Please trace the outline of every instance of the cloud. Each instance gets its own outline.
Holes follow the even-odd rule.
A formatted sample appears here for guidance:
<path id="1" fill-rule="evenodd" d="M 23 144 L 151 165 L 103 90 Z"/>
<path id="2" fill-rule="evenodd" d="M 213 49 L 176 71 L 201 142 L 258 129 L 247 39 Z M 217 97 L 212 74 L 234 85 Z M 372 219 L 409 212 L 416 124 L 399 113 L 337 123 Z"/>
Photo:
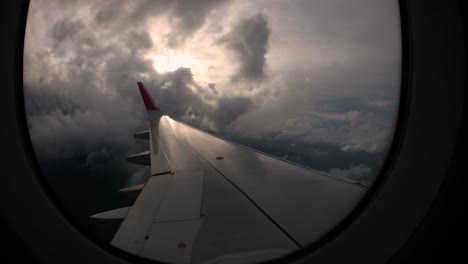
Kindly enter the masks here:
<path id="1" fill-rule="evenodd" d="M 60 19 L 52 28 L 52 37 L 59 42 L 72 37 L 77 33 L 79 32 L 83 25 L 78 21 L 69 20 L 65 19 Z"/>
<path id="2" fill-rule="evenodd" d="M 42 160 L 48 160 L 67 159 L 82 155 L 89 156 L 90 160 L 86 162 L 88 165 L 95 164 L 95 162 L 91 162 L 97 154 L 102 154 L 103 147 L 108 150 L 106 153 L 113 153 L 114 157 L 120 155 L 122 158 L 136 150 L 132 137 L 133 127 L 138 125 L 140 115 L 136 112 L 132 113 L 130 109 L 125 107 L 125 102 L 116 99 L 102 100 L 102 103 L 108 107 L 114 103 L 120 106 L 120 110 L 112 111 L 99 110 L 92 107 L 87 107 L 79 104 L 79 102 L 73 102 L 69 99 L 63 100 L 59 97 L 55 97 L 47 94 L 36 97 L 34 92 L 29 94 L 26 104 L 28 116 L 27 120 L 30 134 L 38 158 Z M 32 109 L 42 109 L 42 111 L 36 112 Z"/>
<path id="3" fill-rule="evenodd" d="M 214 10 L 223 6 L 230 2 L 229 0 L 194 0 L 190 1 L 178 0 L 173 1 L 157 0 L 140 0 L 136 1 L 121 1 L 117 2 L 113 1 L 100 1 L 92 7 L 97 11 L 94 17 L 95 22 L 99 25 L 107 27 L 110 31 L 123 30 L 128 30 L 131 28 L 146 28 L 149 20 L 164 16 L 168 17 L 171 29 L 166 35 L 166 41 L 167 47 L 174 48 L 178 48 L 183 45 L 186 39 L 203 26 L 207 18 Z"/>
<path id="4" fill-rule="evenodd" d="M 373 171 L 371 168 L 364 164 L 355 164 L 351 163 L 349 167 L 344 169 L 338 168 L 334 168 L 329 171 L 332 174 L 345 177 L 353 180 L 365 182 L 370 182 L 370 180 L 373 175 L 372 176 Z"/>
<path id="5" fill-rule="evenodd" d="M 87 156 L 85 161 L 82 165 L 82 166 L 87 167 L 93 167 L 100 166 L 109 162 L 110 158 L 113 156 L 106 147 L 102 147 L 101 149 L 95 152 L 93 152 L 88 155 Z"/>
<path id="6" fill-rule="evenodd" d="M 218 100 L 217 110 L 213 112 L 213 119 L 219 129 L 224 129 L 230 124 L 239 118 L 239 116 L 247 112 L 252 105 L 252 103 L 250 99 L 246 97 L 230 97 L 224 98 Z"/>
<path id="7" fill-rule="evenodd" d="M 38 158 L 49 160 L 66 159 L 82 155 L 88 155 L 87 165 L 95 164 L 103 154 L 103 145 L 107 152 L 122 158 L 136 149 L 132 135 L 133 129 L 144 121 L 144 110 L 136 105 L 139 100 L 136 90 L 136 80 L 149 80 L 143 77 L 154 73 L 152 63 L 143 57 L 141 52 L 152 47 L 152 42 L 147 31 L 126 31 L 109 39 L 103 38 L 104 29 L 92 23 L 88 24 L 86 17 L 72 16 L 57 19 L 51 26 L 46 43 L 55 48 L 39 47 L 32 45 L 36 40 L 32 38 L 35 24 L 28 24 L 26 38 L 24 74 L 25 102 L 30 133 Z M 39 14 L 33 12 L 28 23 L 40 22 Z M 32 10 L 39 3 L 32 2 Z M 65 7 L 71 9 L 73 5 Z"/>
<path id="8" fill-rule="evenodd" d="M 45 160 L 67 159 L 82 155 L 87 156 L 86 166 L 93 166 L 104 161 L 103 154 L 110 158 L 118 156 L 121 158 L 137 150 L 131 133 L 145 122 L 145 115 L 139 95 L 136 91 L 136 81 L 143 81 L 159 101 L 170 116 L 201 127 L 216 129 L 232 122 L 242 113 L 249 104 L 247 99 L 239 97 L 226 97 L 217 104 L 206 103 L 216 99 L 215 90 L 197 83 L 190 68 L 180 68 L 174 71 L 161 74 L 155 71 L 151 60 L 145 57 L 146 52 L 154 46 L 151 36 L 144 28 L 123 26 L 120 33 L 109 38 L 105 37 L 109 29 L 120 23 L 119 17 L 130 16 L 131 22 L 133 13 L 128 11 L 133 7 L 139 9 L 147 3 L 141 1 L 133 5 L 127 4 L 117 7 L 113 5 L 104 14 L 100 8 L 90 11 L 96 13 L 94 20 L 87 21 L 87 17 L 73 16 L 57 19 L 50 27 L 47 41 L 54 49 L 31 47 L 33 41 L 30 24 L 26 36 L 27 46 L 25 50 L 25 64 L 24 72 L 26 108 L 30 134 L 38 156 Z M 218 107 L 224 107 L 229 115 L 225 116 L 216 114 Z"/>
<path id="9" fill-rule="evenodd" d="M 151 49 L 149 48 L 153 47 L 153 43 L 149 33 L 147 32 L 138 32 L 132 31 L 127 35 L 127 39 L 126 43 L 128 48 L 133 51 L 146 50 Z"/>
<path id="10" fill-rule="evenodd" d="M 155 84 L 155 95 L 161 103 L 161 107 L 172 117 L 174 118 L 187 120 L 188 116 L 187 110 L 190 110 L 190 116 L 201 119 L 205 117 L 208 113 L 212 111 L 212 106 L 204 102 L 203 96 L 210 93 L 209 89 L 200 86 L 193 78 L 193 74 L 189 68 L 180 68 L 173 72 L 169 72 L 162 76 L 159 82 Z"/>
<path id="11" fill-rule="evenodd" d="M 249 109 L 247 114 L 240 116 L 232 130 L 243 137 L 260 139 L 269 138 L 288 140 L 297 143 L 329 143 L 337 145 L 342 152 L 355 152 L 364 151 L 377 154 L 385 153 L 393 133 L 396 108 L 388 109 L 375 105 L 372 100 L 367 101 L 360 98 L 350 97 L 311 96 L 305 93 L 300 93 L 300 86 L 295 86 L 293 82 L 289 82 L 288 95 L 281 95 L 279 100 L 272 97 L 266 98 L 262 105 L 257 105 L 257 99 L 254 103 L 255 107 Z"/>
<path id="12" fill-rule="evenodd" d="M 209 83 L 208 86 L 209 89 L 212 90 L 213 93 L 218 94 L 217 90 L 216 89 L 216 84 L 214 83 Z"/>
<path id="13" fill-rule="evenodd" d="M 284 12 L 291 19 L 278 21 L 277 1 L 260 7 L 240 1 L 149 1 L 47 2 L 49 9 L 41 9 L 42 2 L 33 0 L 26 37 L 24 77 L 29 126 L 36 149 L 50 159 L 58 159 L 79 153 L 101 153 L 104 144 L 108 154 L 122 155 L 135 149 L 131 131 L 145 123 L 145 115 L 135 83 L 142 80 L 169 116 L 245 144 L 255 144 L 250 140 L 281 142 L 290 147 L 292 141 L 301 152 L 292 153 L 289 157 L 304 157 L 310 153 L 335 159 L 340 151 L 344 155 L 364 152 L 379 155 L 385 151 L 392 133 L 398 85 L 398 67 L 381 60 L 399 52 L 388 41 L 381 45 L 380 34 L 367 24 L 359 34 L 368 40 L 361 45 L 371 46 L 386 55 L 373 64 L 373 60 L 333 60 L 329 63 L 316 55 L 327 51 L 322 42 L 338 36 L 342 44 L 328 43 L 337 54 L 350 54 L 349 47 L 357 47 L 354 37 L 346 33 L 338 34 L 348 28 L 358 29 L 362 22 L 356 9 L 346 18 L 339 17 L 336 25 L 322 17 L 326 26 L 322 29 L 315 27 L 316 20 L 305 14 L 310 2 L 285 7 Z M 163 73 L 155 72 L 152 54 L 168 51 L 191 54 L 193 58 L 206 58 L 206 65 L 200 60 L 190 66 Z M 312 144 L 332 144 L 337 148 L 332 151 L 319 149 L 312 151 L 299 147 Z M 199 70 L 203 66 L 209 70 L 205 76 Z M 341 22 L 347 19 L 353 22 L 350 27 Z M 300 49 L 305 43 L 309 43 L 308 50 Z M 332 4 L 334 14 L 340 11 Z"/>
<path id="14" fill-rule="evenodd" d="M 168 34 L 168 39 L 167 43 L 169 47 L 178 47 L 184 42 L 187 37 L 203 26 L 207 18 L 213 10 L 232 1 L 226 0 L 198 0 L 186 1 L 180 0 L 182 1 L 174 1 L 171 14 L 175 15 L 170 19 L 171 23 L 174 27 L 174 30 Z"/>
<path id="15" fill-rule="evenodd" d="M 237 79 L 257 80 L 265 77 L 265 73 L 267 64 L 265 55 L 266 56 L 268 49 L 270 33 L 266 16 L 262 14 L 257 14 L 253 16 L 242 20 L 234 27 L 230 33 L 222 37 L 218 42 L 225 45 L 234 52 L 240 64 L 237 73 L 233 77 Z"/>

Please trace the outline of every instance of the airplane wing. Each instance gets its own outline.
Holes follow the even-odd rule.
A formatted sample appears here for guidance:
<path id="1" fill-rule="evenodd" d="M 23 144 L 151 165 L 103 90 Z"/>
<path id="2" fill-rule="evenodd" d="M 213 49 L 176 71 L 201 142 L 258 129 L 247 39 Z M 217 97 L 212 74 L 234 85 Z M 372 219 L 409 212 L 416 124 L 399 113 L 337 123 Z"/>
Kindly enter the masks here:
<path id="1" fill-rule="evenodd" d="M 171 263 L 245 263 L 262 261 L 281 256 L 298 249 L 318 239 L 330 230 L 350 212 L 366 191 L 365 187 L 355 182 L 318 171 L 227 141 L 175 120 L 164 114 L 154 101 L 142 83 L 137 83 L 149 117 L 149 130 L 138 133 L 134 137 L 149 140 L 150 150 L 127 158 L 131 162 L 151 166 L 151 178 L 144 184 L 124 188 L 121 192 L 134 194 L 137 198 L 131 207 L 121 208 L 91 216 L 96 219 L 120 220 L 121 224 L 111 242 L 117 248 L 149 259 Z"/>

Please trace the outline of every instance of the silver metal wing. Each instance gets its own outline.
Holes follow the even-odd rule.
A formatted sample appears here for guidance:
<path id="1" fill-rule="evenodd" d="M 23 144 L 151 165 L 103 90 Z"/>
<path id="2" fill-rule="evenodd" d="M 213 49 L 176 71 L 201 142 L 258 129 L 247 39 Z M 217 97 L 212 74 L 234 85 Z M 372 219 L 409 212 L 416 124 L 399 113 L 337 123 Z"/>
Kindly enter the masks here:
<path id="1" fill-rule="evenodd" d="M 127 157 L 128 161 L 151 166 L 152 177 L 145 184 L 126 188 L 120 191 L 138 196 L 131 207 L 118 209 L 91 216 L 102 219 L 123 219 L 110 244 L 123 250 L 150 259 L 172 263 L 252 263 L 278 257 L 300 248 L 320 238 L 338 224 L 353 208 L 368 189 L 356 182 L 311 169 L 222 139 L 175 120 L 163 114 L 142 84 L 138 83 L 142 97 L 149 114 L 149 130 L 138 133 L 134 137 L 150 140 L 150 151 Z"/>

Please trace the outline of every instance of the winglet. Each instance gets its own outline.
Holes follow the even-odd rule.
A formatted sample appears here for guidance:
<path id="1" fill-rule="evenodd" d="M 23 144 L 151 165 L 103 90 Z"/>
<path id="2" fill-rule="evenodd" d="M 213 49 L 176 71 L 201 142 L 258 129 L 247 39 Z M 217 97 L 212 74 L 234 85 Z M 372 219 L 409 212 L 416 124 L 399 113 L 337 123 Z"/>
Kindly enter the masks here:
<path id="1" fill-rule="evenodd" d="M 160 111 L 160 109 L 155 103 L 153 99 L 146 89 L 142 82 L 137 82 L 139 89 L 141 95 L 147 111 Z"/>

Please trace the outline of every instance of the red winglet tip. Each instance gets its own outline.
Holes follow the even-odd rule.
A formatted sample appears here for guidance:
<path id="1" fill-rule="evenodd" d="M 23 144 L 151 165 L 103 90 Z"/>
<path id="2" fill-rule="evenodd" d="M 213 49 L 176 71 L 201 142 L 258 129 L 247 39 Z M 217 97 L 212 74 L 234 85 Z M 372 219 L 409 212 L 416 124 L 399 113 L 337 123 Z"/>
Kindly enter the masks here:
<path id="1" fill-rule="evenodd" d="M 146 108 L 149 111 L 159 111 L 161 110 L 157 107 L 155 105 L 151 99 L 150 96 L 144 86 L 143 83 L 139 82 L 137 82 L 139 89 L 141 95 Z"/>

